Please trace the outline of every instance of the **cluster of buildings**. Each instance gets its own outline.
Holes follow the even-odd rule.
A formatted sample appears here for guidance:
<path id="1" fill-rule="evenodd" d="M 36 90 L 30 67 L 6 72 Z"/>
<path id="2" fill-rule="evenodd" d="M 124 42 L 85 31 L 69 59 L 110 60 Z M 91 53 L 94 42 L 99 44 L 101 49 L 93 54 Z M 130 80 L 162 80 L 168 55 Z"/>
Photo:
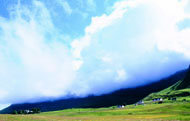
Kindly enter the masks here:
<path id="1" fill-rule="evenodd" d="M 152 100 L 152 102 L 156 103 L 160 103 L 158 104 L 163 103 L 163 99 L 161 98 L 156 98 Z M 145 104 L 143 100 L 138 101 L 140 102 L 135 103 L 135 107 L 137 105 L 144 105 Z M 124 108 L 126 106 L 122 105 L 118 105 L 117 108 Z"/>
<path id="2" fill-rule="evenodd" d="M 163 103 L 163 99 L 161 98 L 156 98 L 152 100 L 152 102 L 157 103 Z M 143 100 L 141 100 L 134 105 L 144 105 L 145 104 Z"/>
<path id="3" fill-rule="evenodd" d="M 142 100 L 141 100 L 134 105 L 144 105 L 144 101 Z"/>
<path id="4" fill-rule="evenodd" d="M 156 102 L 162 101 L 163 103 L 163 99 L 161 98 L 156 98 L 151 101 Z"/>
<path id="5" fill-rule="evenodd" d="M 34 112 L 31 110 L 25 110 L 23 111 L 27 114 L 32 114 Z"/>
<path id="6" fill-rule="evenodd" d="M 118 105 L 117 108 L 125 108 L 125 106 L 123 105 Z"/>

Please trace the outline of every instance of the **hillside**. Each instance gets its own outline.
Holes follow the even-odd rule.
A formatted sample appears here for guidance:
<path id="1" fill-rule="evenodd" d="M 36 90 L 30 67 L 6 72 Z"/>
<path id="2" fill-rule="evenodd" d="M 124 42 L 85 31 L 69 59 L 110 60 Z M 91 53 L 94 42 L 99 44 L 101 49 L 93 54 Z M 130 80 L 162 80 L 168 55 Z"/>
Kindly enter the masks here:
<path id="1" fill-rule="evenodd" d="M 184 120 L 189 121 L 190 119 L 190 103 L 182 102 L 176 102 L 174 103 L 153 104 L 140 105 L 134 106 L 136 105 L 128 105 L 124 108 L 108 107 L 110 108 L 98 108 L 94 109 L 90 108 L 86 109 L 68 109 L 57 111 L 47 112 L 43 112 L 39 114 L 22 115 L 0 114 L 0 121 L 179 121 Z"/>
<path id="2" fill-rule="evenodd" d="M 175 83 L 179 80 L 181 80 L 184 78 L 187 71 L 188 70 L 185 70 L 178 72 L 171 76 L 167 78 L 165 78 L 161 80 L 147 85 L 134 88 L 126 89 L 119 90 L 112 93 L 99 96 L 91 96 L 84 98 L 79 98 L 63 99 L 59 100 L 42 102 L 38 103 L 32 103 L 18 104 L 14 104 L 3 110 L 0 113 L 11 113 L 15 110 L 22 110 L 36 108 L 40 108 L 42 112 L 48 111 L 52 111 L 65 109 L 72 108 L 92 108 L 107 107 L 116 105 L 127 104 L 132 104 L 142 99 L 148 95 L 153 92 L 157 92 L 170 86 Z"/>
<path id="3" fill-rule="evenodd" d="M 178 100 L 183 100 L 190 99 L 190 66 L 189 68 L 184 79 L 180 80 L 171 86 L 159 92 L 150 94 L 150 95 L 145 98 L 144 100 L 151 100 L 157 98 L 161 98 L 170 100 L 170 99 L 174 98 L 178 98 Z"/>
<path id="4" fill-rule="evenodd" d="M 185 77 L 183 81 L 179 82 L 178 86 L 177 84 L 175 88 L 175 89 L 179 90 L 180 89 L 190 88 L 190 66 Z"/>

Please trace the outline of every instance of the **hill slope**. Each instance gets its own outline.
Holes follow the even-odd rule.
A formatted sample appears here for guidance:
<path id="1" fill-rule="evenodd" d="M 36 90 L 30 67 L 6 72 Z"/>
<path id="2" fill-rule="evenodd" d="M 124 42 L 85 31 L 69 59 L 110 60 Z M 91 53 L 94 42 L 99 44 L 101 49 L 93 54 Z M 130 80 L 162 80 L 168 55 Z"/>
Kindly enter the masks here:
<path id="1" fill-rule="evenodd" d="M 185 77 L 183 81 L 179 82 L 179 86 L 178 84 L 176 87 L 177 90 L 181 89 L 190 88 L 190 66 Z"/>
<path id="2" fill-rule="evenodd" d="M 190 66 L 189 68 L 184 79 L 180 80 L 171 86 L 159 92 L 150 94 L 150 95 L 145 98 L 144 100 L 151 100 L 157 98 L 169 99 L 173 98 L 177 98 L 184 99 L 188 98 L 190 99 L 189 95 L 190 97 Z"/>
<path id="3" fill-rule="evenodd" d="M 187 70 L 184 70 L 179 72 L 167 78 L 165 78 L 157 82 L 143 86 L 138 87 L 136 88 L 124 89 L 117 91 L 114 92 L 110 94 L 107 94 L 99 96 L 91 96 L 84 98 L 77 98 L 65 99 L 53 101 L 49 101 L 37 103 L 36 103 L 14 104 L 3 110 L 0 113 L 12 113 L 14 109 L 15 110 L 22 110 L 36 108 L 40 108 L 42 112 L 47 111 L 52 111 L 65 109 L 70 108 L 90 108 L 107 107 L 115 105 L 128 104 L 132 104 L 142 99 L 151 93 L 159 91 L 168 87 L 180 80 L 184 78 Z"/>

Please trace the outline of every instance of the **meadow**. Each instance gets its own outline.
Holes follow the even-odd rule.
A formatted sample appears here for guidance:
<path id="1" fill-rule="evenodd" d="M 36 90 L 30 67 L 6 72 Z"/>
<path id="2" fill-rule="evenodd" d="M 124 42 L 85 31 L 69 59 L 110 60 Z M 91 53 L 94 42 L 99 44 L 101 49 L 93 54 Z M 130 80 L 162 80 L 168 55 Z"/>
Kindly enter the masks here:
<path id="1" fill-rule="evenodd" d="M 0 121 L 165 121 L 170 120 L 174 121 L 183 120 L 190 120 L 190 102 L 171 102 L 160 104 L 155 104 L 146 102 L 148 103 L 144 105 L 140 105 L 134 106 L 136 105 L 129 105 L 124 107 L 126 108 L 117 108 L 116 106 L 107 108 L 103 108 L 91 109 L 92 108 L 84 109 L 69 109 L 57 111 L 47 112 L 43 112 L 39 114 L 19 115 L 15 115 L 5 114 L 0 115 Z"/>

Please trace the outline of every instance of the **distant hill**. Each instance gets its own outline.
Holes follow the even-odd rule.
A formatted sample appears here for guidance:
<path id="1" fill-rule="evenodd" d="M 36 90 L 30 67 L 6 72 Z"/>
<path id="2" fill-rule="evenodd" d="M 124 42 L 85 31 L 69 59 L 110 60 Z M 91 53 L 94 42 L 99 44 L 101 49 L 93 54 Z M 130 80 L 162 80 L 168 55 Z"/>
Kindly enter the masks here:
<path id="1" fill-rule="evenodd" d="M 0 111 L 0 113 L 11 113 L 15 110 L 22 110 L 36 108 L 41 108 L 39 109 L 43 112 L 48 111 L 52 111 L 65 109 L 72 108 L 92 108 L 107 107 L 117 105 L 128 104 L 132 104 L 142 99 L 148 95 L 153 92 L 157 92 L 170 86 L 177 82 L 179 80 L 185 79 L 184 78 L 187 71 L 188 70 L 185 70 L 178 72 L 171 76 L 167 78 L 165 78 L 161 80 L 144 86 L 140 86 L 135 88 L 122 89 L 109 94 L 105 94 L 100 96 L 91 96 L 84 98 L 78 98 L 62 99 L 53 101 L 49 101 L 37 103 L 14 104 L 13 104 L 7 108 L 3 109 L 5 110 Z"/>
<path id="2" fill-rule="evenodd" d="M 184 78 L 185 79 L 182 79 L 177 82 L 171 86 L 159 92 L 150 94 L 150 95 L 145 98 L 144 100 L 151 100 L 157 98 L 169 99 L 174 98 L 184 99 L 189 98 L 190 100 L 190 66 Z"/>
<path id="3" fill-rule="evenodd" d="M 179 90 L 180 89 L 190 88 L 190 65 L 189 68 L 185 77 L 183 81 L 179 82 L 179 83 L 176 87 L 175 89 Z"/>

